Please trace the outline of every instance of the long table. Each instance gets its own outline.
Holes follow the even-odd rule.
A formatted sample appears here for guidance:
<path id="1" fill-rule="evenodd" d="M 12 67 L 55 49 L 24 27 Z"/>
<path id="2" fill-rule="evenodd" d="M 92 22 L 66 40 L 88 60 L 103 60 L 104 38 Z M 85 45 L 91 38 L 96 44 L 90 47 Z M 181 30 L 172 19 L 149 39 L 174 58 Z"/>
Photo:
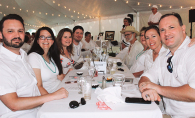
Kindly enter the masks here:
<path id="1" fill-rule="evenodd" d="M 64 99 L 47 102 L 47 103 L 43 104 L 39 111 L 38 110 L 37 118 L 89 118 L 109 118 L 107 117 L 114 118 L 162 118 L 162 114 L 159 108 L 156 104 L 156 103 L 152 102 L 152 104 L 143 104 L 125 103 L 113 104 L 111 105 L 112 110 L 99 110 L 97 107 L 96 103 L 98 102 L 97 97 L 98 96 L 94 93 L 95 89 L 92 89 L 91 100 L 87 101 L 86 105 L 80 105 L 78 108 L 72 109 L 69 107 L 69 103 L 73 100 L 80 102 L 80 100 L 82 96 L 82 94 L 78 94 L 79 88 L 78 90 L 77 85 L 76 83 L 66 84 L 65 83 L 69 77 L 70 76 L 74 76 L 78 70 L 73 70 L 67 75 L 58 88 L 62 87 L 66 88 L 69 92 L 69 97 Z M 130 86 L 131 90 L 125 91 L 122 90 L 122 96 L 124 101 L 126 96 L 127 97 L 141 97 L 141 95 L 139 91 L 135 80 L 134 83 L 135 84 L 125 83 L 124 87 L 126 86 Z M 126 76 L 130 77 L 134 77 L 125 66 L 124 68 L 125 72 L 123 72 Z M 102 76 L 100 73 L 95 79 L 100 85 L 101 87 L 101 82 Z M 84 75 L 82 76 L 87 75 L 87 71 L 83 69 Z M 107 82 L 107 86 L 112 86 L 112 84 Z"/>

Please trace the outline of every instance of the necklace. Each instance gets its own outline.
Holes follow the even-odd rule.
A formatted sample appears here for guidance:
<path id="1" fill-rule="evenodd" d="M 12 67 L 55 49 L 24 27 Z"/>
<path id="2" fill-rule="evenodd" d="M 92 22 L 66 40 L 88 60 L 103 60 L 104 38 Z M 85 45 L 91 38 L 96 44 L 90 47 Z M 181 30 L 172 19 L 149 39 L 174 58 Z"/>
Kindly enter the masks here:
<path id="1" fill-rule="evenodd" d="M 70 58 L 67 57 L 65 53 L 64 52 L 65 57 L 69 59 L 71 63 L 73 61 L 70 54 L 68 53 L 70 57 Z"/>
<path id="2" fill-rule="evenodd" d="M 56 73 L 56 67 L 52 61 L 51 62 L 55 68 L 55 71 L 54 71 L 47 65 L 46 61 L 43 57 L 42 55 L 42 57 L 47 67 L 54 73 Z"/>

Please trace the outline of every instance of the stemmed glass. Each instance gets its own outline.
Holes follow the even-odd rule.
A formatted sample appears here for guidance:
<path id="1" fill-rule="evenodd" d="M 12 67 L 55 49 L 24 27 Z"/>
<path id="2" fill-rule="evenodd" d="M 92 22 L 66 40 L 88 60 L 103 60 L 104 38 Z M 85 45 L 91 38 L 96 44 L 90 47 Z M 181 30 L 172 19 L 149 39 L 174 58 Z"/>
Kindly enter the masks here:
<path id="1" fill-rule="evenodd" d="M 82 94 L 82 89 L 83 85 L 85 82 L 86 81 L 84 77 L 80 77 L 77 81 L 78 86 L 80 90 L 80 91 L 77 93 Z"/>
<path id="2" fill-rule="evenodd" d="M 95 81 L 93 78 L 95 74 L 96 70 L 95 67 L 91 66 L 90 65 L 88 72 L 89 75 L 92 79 L 92 81 Z"/>

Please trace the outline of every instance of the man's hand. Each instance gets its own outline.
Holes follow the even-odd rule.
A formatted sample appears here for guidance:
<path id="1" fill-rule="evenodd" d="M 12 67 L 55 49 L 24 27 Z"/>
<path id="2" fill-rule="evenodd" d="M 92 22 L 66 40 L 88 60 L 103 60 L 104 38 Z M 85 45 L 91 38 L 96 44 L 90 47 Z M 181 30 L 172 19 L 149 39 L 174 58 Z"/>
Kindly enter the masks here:
<path id="1" fill-rule="evenodd" d="M 161 98 L 157 92 L 153 89 L 149 89 L 142 92 L 142 98 L 147 101 L 161 101 Z"/>
<path id="2" fill-rule="evenodd" d="M 149 89 L 153 89 L 157 91 L 158 91 L 158 87 L 160 86 L 151 82 L 143 82 L 139 84 L 139 89 L 141 92 L 145 92 L 144 91 Z"/>

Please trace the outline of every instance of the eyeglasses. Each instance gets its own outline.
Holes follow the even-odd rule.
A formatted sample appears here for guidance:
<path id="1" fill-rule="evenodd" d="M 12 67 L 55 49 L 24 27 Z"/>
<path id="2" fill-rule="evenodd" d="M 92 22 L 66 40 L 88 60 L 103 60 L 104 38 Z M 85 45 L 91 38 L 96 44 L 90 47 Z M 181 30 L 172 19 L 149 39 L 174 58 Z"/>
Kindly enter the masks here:
<path id="1" fill-rule="evenodd" d="M 81 98 L 81 102 L 79 103 L 76 101 L 71 101 L 69 104 L 70 108 L 74 108 L 73 109 L 78 107 L 79 105 L 80 104 L 85 105 L 86 103 L 85 99 L 83 98 Z"/>
<path id="2" fill-rule="evenodd" d="M 50 36 L 47 37 L 43 36 L 38 37 L 42 40 L 48 39 L 46 40 L 52 40 L 52 37 Z"/>
<path id="3" fill-rule="evenodd" d="M 168 71 L 171 73 L 173 72 L 173 66 L 171 60 L 173 56 L 172 56 L 168 58 L 167 61 L 168 65 L 167 66 Z"/>
<path id="4" fill-rule="evenodd" d="M 128 34 L 125 34 L 125 37 L 131 35 L 132 33 Z"/>

